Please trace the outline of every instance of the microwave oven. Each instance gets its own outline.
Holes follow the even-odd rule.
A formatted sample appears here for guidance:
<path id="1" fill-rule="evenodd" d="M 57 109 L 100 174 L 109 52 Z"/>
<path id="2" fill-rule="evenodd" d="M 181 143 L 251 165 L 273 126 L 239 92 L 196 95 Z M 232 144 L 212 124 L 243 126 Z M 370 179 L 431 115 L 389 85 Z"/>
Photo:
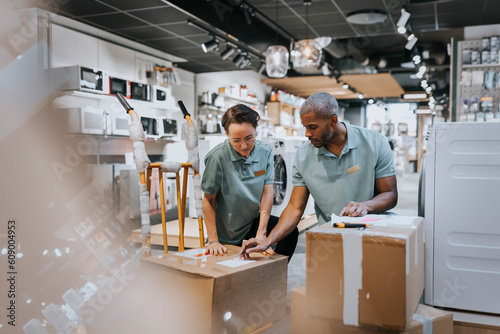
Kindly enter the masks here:
<path id="1" fill-rule="evenodd" d="M 78 66 L 61 67 L 54 69 L 59 80 L 57 81 L 63 83 L 60 87 L 61 90 L 68 90 L 83 91 L 102 94 L 109 94 L 110 85 L 109 76 L 107 73 L 101 70 L 84 67 L 76 65 Z"/>
<path id="2" fill-rule="evenodd" d="M 151 101 L 151 87 L 150 85 L 134 82 L 130 82 L 131 88 L 131 99 L 139 100 L 144 101 Z"/>
<path id="3" fill-rule="evenodd" d="M 153 117 L 141 116 L 141 121 L 143 128 L 146 133 L 148 138 L 158 138 L 160 135 L 160 124 L 159 119 Z"/>
<path id="4" fill-rule="evenodd" d="M 130 81 L 129 81 L 122 79 L 111 77 L 109 77 L 109 93 L 113 95 L 117 93 L 119 93 L 123 95 L 123 96 L 127 98 L 131 98 L 131 88 Z"/>
<path id="5" fill-rule="evenodd" d="M 110 115 L 105 109 L 101 109 L 89 106 L 78 108 L 61 109 L 61 112 L 67 123 L 67 129 L 69 133 L 77 133 L 101 135 L 112 135 L 111 130 L 112 128 Z"/>
<path id="6" fill-rule="evenodd" d="M 175 104 L 175 100 L 172 94 L 171 88 L 166 87 L 162 86 L 152 86 L 152 102 L 159 106 L 159 107 L 168 108 L 176 108 Z"/>
<path id="7" fill-rule="evenodd" d="M 130 135 L 128 125 L 129 127 L 130 120 L 130 116 L 127 114 L 117 113 L 113 113 L 111 116 L 111 131 L 112 135 L 124 136 L 128 136 Z"/>
<path id="8" fill-rule="evenodd" d="M 177 122 L 176 120 L 163 118 L 161 121 L 162 121 L 162 127 L 163 133 L 162 131 L 162 136 L 173 136 L 177 135 Z"/>

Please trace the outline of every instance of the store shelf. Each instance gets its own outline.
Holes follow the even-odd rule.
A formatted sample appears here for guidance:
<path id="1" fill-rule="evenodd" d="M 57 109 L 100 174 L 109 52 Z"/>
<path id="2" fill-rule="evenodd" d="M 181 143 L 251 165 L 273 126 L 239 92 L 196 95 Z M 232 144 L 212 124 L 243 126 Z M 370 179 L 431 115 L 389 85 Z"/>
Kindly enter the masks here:
<path id="1" fill-rule="evenodd" d="M 474 68 L 491 67 L 500 67 L 500 64 L 496 63 L 497 64 L 468 64 L 462 65 L 462 68 Z"/>

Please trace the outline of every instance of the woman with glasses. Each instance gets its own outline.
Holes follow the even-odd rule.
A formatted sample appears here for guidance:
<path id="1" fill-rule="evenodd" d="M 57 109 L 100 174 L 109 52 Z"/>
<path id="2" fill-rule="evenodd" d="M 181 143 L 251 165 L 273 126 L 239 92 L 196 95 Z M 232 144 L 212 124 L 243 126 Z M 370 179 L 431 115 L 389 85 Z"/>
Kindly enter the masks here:
<path id="1" fill-rule="evenodd" d="M 203 204 L 204 218 L 207 229 L 209 241 L 207 251 L 213 255 L 222 255 L 228 252 L 224 244 L 229 244 L 241 246 L 243 240 L 247 240 L 253 237 L 257 239 L 266 239 L 268 232 L 272 230 L 280 217 L 270 216 L 273 203 L 274 162 L 271 145 L 256 139 L 256 130 L 260 117 L 258 113 L 245 105 L 239 104 L 228 109 L 222 118 L 222 125 L 228 138 L 222 143 L 213 148 L 205 157 L 205 168 L 202 179 L 202 189 L 204 193 Z M 296 230 L 276 245 L 275 252 L 284 255 L 291 257 L 295 249 L 298 236 L 298 230 Z M 273 254 L 271 247 L 267 252 Z"/>

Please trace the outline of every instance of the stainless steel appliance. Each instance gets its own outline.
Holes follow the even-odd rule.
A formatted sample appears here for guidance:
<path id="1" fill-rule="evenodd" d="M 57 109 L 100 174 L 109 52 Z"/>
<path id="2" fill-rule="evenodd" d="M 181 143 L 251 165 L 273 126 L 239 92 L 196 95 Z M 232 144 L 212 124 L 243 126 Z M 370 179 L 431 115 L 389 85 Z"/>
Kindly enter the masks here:
<path id="1" fill-rule="evenodd" d="M 112 94 L 120 93 L 121 94 L 125 97 L 127 98 L 131 98 L 131 86 L 130 81 L 113 77 L 109 77 L 109 93 Z"/>
<path id="2" fill-rule="evenodd" d="M 69 133 L 77 133 L 101 135 L 112 135 L 112 129 L 111 118 L 109 114 L 106 110 L 89 106 L 82 107 L 62 109 L 60 109 L 61 116 L 65 118 L 67 123 L 67 128 Z"/>
<path id="3" fill-rule="evenodd" d="M 71 66 L 69 67 L 62 67 L 53 69 L 58 78 L 58 82 L 63 82 L 59 89 L 64 90 L 70 90 L 83 91 L 104 94 L 109 94 L 110 90 L 109 83 L 110 85 L 109 77 L 107 73 L 101 70 L 97 69 L 88 68 L 80 66 Z"/>
<path id="4" fill-rule="evenodd" d="M 134 82 L 130 82 L 131 92 L 131 99 L 139 100 L 144 101 L 151 101 L 151 87 L 150 85 Z"/>

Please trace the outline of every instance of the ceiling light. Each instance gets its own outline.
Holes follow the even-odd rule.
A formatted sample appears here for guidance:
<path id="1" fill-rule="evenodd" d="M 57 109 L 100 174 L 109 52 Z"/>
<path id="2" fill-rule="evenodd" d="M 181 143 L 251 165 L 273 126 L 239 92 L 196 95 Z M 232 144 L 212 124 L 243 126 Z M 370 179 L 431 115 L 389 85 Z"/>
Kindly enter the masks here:
<path id="1" fill-rule="evenodd" d="M 403 68 L 415 68 L 415 64 L 414 63 L 410 61 L 411 62 L 404 62 L 399 65 Z"/>
<path id="2" fill-rule="evenodd" d="M 306 6 L 306 39 L 301 40 L 295 43 L 293 52 L 291 55 L 291 59 L 293 63 L 293 66 L 298 68 L 302 67 L 313 66 L 317 66 L 321 60 L 322 56 L 322 48 L 319 42 L 313 39 L 308 39 L 308 9 L 311 4 L 311 0 L 304 0 L 302 4 Z"/>
<path id="3" fill-rule="evenodd" d="M 244 15 L 247 25 L 248 25 L 252 24 L 253 20 L 254 13 L 252 8 L 245 4 L 243 6 L 243 11 Z"/>
<path id="4" fill-rule="evenodd" d="M 361 92 L 358 96 L 359 99 L 363 99 L 364 97 L 364 96 Z"/>
<path id="5" fill-rule="evenodd" d="M 269 46 L 265 54 L 266 58 L 266 71 L 268 76 L 272 78 L 281 78 L 285 76 L 287 72 L 288 68 L 289 59 L 289 55 L 288 51 L 286 47 L 281 45 L 272 45 L 274 46 Z"/>
<path id="6" fill-rule="evenodd" d="M 265 62 L 261 62 L 257 71 L 258 74 L 262 74 L 266 68 L 266 64 Z"/>
<path id="7" fill-rule="evenodd" d="M 418 99 L 423 99 L 427 98 L 427 94 L 424 92 L 420 93 L 407 93 L 403 94 L 403 99 L 407 100 Z"/>
<path id="8" fill-rule="evenodd" d="M 417 79 L 418 78 L 419 79 L 423 78 L 423 73 L 419 72 L 416 74 Z"/>
<path id="9" fill-rule="evenodd" d="M 416 55 L 411 59 L 416 63 L 414 64 L 419 64 L 421 62 L 421 58 L 420 55 Z"/>
<path id="10" fill-rule="evenodd" d="M 374 100 L 373 99 L 369 99 L 368 102 L 369 104 L 373 104 L 374 102 Z"/>
<path id="11" fill-rule="evenodd" d="M 396 25 L 398 26 L 396 27 L 402 27 L 406 26 L 407 23 L 411 15 L 410 13 L 406 12 L 406 11 L 403 7 L 401 10 L 401 16 Z"/>
<path id="12" fill-rule="evenodd" d="M 422 52 L 422 56 L 424 59 L 428 59 L 430 58 L 430 54 L 429 50 L 423 50 Z"/>
<path id="13" fill-rule="evenodd" d="M 414 37 L 406 43 L 405 47 L 407 50 L 411 50 L 415 45 L 418 40 L 418 38 L 416 37 Z M 412 35 L 414 36 L 413 33 Z"/>
<path id="14" fill-rule="evenodd" d="M 233 63 L 238 67 L 240 66 L 245 59 L 245 54 L 243 53 L 239 53 L 238 56 L 237 56 L 233 59 Z"/>
<path id="15" fill-rule="evenodd" d="M 251 58 L 250 56 L 246 56 L 239 66 L 240 68 L 244 68 L 250 65 L 251 65 Z"/>
<path id="16" fill-rule="evenodd" d="M 219 41 L 214 37 L 213 39 L 202 44 L 202 48 L 205 53 L 209 52 L 210 51 L 218 49 L 219 45 Z"/>
<path id="17" fill-rule="evenodd" d="M 327 47 L 331 42 L 332 41 L 332 37 L 324 36 L 323 37 L 319 37 L 315 38 L 315 41 L 319 43 L 320 47 L 323 48 Z"/>
<path id="18" fill-rule="evenodd" d="M 428 86 L 430 87 L 428 87 L 425 89 L 428 94 L 430 94 L 432 91 L 432 87 Z"/>
<path id="19" fill-rule="evenodd" d="M 342 87 L 345 89 L 349 89 L 349 85 L 346 83 L 344 83 Z"/>
<path id="20" fill-rule="evenodd" d="M 410 41 L 416 36 L 413 34 L 414 33 L 410 34 L 407 38 L 408 41 Z"/>
<path id="21" fill-rule="evenodd" d="M 398 33 L 402 34 L 406 33 L 407 30 L 406 29 L 403 25 L 402 27 L 398 27 L 397 29 Z"/>
<path id="22" fill-rule="evenodd" d="M 352 12 L 348 14 L 346 20 L 350 23 L 360 25 L 367 25 L 380 23 L 384 22 L 387 18 L 387 12 L 375 9 L 363 9 Z"/>
<path id="23" fill-rule="evenodd" d="M 325 63 L 321 68 L 323 75 L 325 75 L 326 76 L 331 74 L 331 72 L 329 68 L 328 64 Z"/>
<path id="24" fill-rule="evenodd" d="M 228 45 L 226 49 L 221 53 L 221 57 L 224 61 L 225 60 L 231 56 L 236 50 L 230 46 Z"/>
<path id="25" fill-rule="evenodd" d="M 321 59 L 322 54 L 322 50 L 318 42 L 313 39 L 305 39 L 295 43 L 294 51 L 297 51 L 292 54 L 292 60 L 294 67 L 298 67 L 317 66 Z"/>
<path id="26" fill-rule="evenodd" d="M 274 78 L 281 78 L 285 77 L 288 69 L 289 59 L 289 55 L 288 50 L 285 46 L 279 45 L 272 45 L 267 48 L 265 55 L 266 72 L 269 77 Z M 276 0 L 276 26 L 278 23 L 278 14 L 279 2 L 280 1 Z M 278 39 L 278 33 L 276 29 L 276 42 Z"/>

